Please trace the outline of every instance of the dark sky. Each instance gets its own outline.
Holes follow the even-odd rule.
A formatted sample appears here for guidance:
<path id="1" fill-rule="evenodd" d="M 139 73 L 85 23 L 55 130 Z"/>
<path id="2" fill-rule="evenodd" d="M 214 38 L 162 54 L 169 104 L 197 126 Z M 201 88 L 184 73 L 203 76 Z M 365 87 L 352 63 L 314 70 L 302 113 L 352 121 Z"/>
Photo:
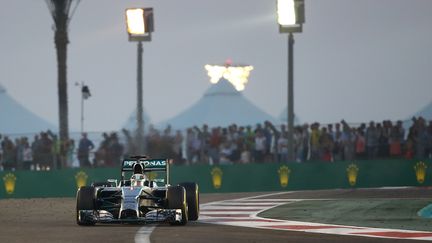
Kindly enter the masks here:
<path id="1" fill-rule="evenodd" d="M 211 84 L 204 68 L 205 63 L 223 63 L 229 57 L 235 62 L 255 66 L 243 95 L 273 116 L 277 116 L 286 108 L 287 72 L 287 35 L 278 33 L 275 14 L 276 1 L 262 0 L 222 0 L 214 1 L 192 0 L 135 1 L 101 0 L 81 0 L 70 26 L 70 44 L 68 48 L 68 69 L 70 120 L 72 129 L 80 129 L 80 90 L 73 83 L 83 81 L 89 85 L 93 95 L 86 103 L 86 129 L 92 131 L 115 130 L 121 127 L 136 105 L 136 43 L 128 42 L 125 27 L 124 9 L 128 7 L 153 7 L 155 12 L 155 31 L 152 42 L 144 44 L 144 107 L 154 123 L 171 118 L 197 101 Z M 350 122 L 390 119 L 394 120 L 408 117 L 432 101 L 432 27 L 432 1 L 426 0 L 324 0 L 308 0 L 306 4 L 306 21 L 303 32 L 295 35 L 295 111 L 301 122 L 336 122 L 343 118 Z M 5 0 L 0 2 L 0 82 L 17 101 L 57 125 L 57 70 L 51 18 L 44 0 L 19 1 Z"/>

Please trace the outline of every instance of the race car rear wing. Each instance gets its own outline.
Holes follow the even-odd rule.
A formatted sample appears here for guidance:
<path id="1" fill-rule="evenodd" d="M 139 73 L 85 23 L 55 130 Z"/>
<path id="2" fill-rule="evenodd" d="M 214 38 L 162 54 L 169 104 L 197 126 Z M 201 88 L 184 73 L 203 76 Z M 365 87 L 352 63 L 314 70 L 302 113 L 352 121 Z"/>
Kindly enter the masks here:
<path id="1" fill-rule="evenodd" d="M 133 158 L 123 160 L 121 171 L 121 179 L 124 180 L 125 172 L 132 172 L 135 164 L 141 164 L 144 173 L 149 172 L 165 172 L 165 183 L 169 185 L 169 165 L 171 161 L 170 159 L 144 159 L 136 157 L 131 157 Z"/>

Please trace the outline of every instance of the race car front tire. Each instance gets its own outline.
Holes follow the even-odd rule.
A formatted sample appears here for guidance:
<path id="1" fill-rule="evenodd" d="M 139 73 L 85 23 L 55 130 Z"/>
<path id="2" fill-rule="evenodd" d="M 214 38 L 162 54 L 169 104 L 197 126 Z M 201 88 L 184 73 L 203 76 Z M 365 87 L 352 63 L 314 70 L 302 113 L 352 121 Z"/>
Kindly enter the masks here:
<path id="1" fill-rule="evenodd" d="M 179 185 L 184 187 L 186 191 L 186 197 L 188 208 L 188 220 L 193 221 L 194 221 L 198 220 L 199 214 L 199 188 L 197 184 L 193 182 L 184 182 L 179 184 Z"/>
<path id="2" fill-rule="evenodd" d="M 80 217 L 80 210 L 94 210 L 95 208 L 95 199 L 94 201 L 95 193 L 95 189 L 94 187 L 90 187 L 84 186 L 86 187 L 80 187 L 79 191 L 78 189 L 76 200 L 77 200 L 76 209 L 76 220 L 78 225 L 87 226 L 94 225 L 95 223 L 94 221 L 88 220 L 88 219 L 84 217 L 84 218 Z"/>
<path id="3" fill-rule="evenodd" d="M 180 222 L 172 222 L 171 225 L 184 225 L 187 223 L 188 219 L 188 208 L 186 198 L 186 191 L 184 187 L 180 186 L 170 186 L 172 187 L 168 187 L 166 195 L 168 209 L 181 209 L 182 214 L 182 218 Z"/>

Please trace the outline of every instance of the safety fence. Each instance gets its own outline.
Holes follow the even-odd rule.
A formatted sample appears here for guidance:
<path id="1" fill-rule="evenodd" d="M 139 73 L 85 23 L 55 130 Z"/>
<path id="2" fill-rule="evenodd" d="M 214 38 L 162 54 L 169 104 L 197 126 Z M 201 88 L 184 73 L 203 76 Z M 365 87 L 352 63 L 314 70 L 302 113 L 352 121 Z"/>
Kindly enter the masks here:
<path id="1" fill-rule="evenodd" d="M 276 163 L 221 165 L 216 166 L 204 165 L 170 166 L 170 176 L 171 184 L 187 181 L 194 181 L 199 183 L 201 193 L 232 192 L 275 191 L 353 188 L 413 186 L 432 186 L 432 161 L 385 160 L 387 161 L 359 161 L 328 163 Z M 44 171 L 16 171 L 12 172 L 4 171 L 0 172 L 0 198 L 70 197 L 74 197 L 79 186 L 89 185 L 95 181 L 105 181 L 109 179 L 120 179 L 120 168 L 99 168 L 97 169 L 71 169 Z M 154 173 L 151 177 L 158 177 Z"/>

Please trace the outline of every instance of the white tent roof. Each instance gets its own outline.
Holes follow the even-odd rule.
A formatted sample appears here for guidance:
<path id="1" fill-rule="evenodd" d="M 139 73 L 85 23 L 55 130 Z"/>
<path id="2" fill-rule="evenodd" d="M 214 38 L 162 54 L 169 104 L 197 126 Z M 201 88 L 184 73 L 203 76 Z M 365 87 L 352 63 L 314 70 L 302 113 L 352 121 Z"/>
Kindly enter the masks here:
<path id="1" fill-rule="evenodd" d="M 273 123 L 278 124 L 277 120 L 273 117 L 260 109 L 242 95 L 243 94 L 235 89 L 233 85 L 226 80 L 222 79 L 219 82 L 211 86 L 205 93 L 201 99 L 189 108 L 176 116 L 160 124 L 161 127 L 169 124 L 176 129 L 183 129 L 197 125 L 198 126 L 205 124 L 211 127 L 222 126 L 228 126 L 234 123 L 240 126 L 253 125 L 258 123 L 262 123 L 267 120 Z"/>
<path id="2" fill-rule="evenodd" d="M 54 131 L 56 130 L 55 126 L 47 121 L 38 116 L 20 104 L 14 99 L 8 95 L 6 90 L 0 83 L 0 134 L 15 134 L 36 133 L 50 129 Z"/>

